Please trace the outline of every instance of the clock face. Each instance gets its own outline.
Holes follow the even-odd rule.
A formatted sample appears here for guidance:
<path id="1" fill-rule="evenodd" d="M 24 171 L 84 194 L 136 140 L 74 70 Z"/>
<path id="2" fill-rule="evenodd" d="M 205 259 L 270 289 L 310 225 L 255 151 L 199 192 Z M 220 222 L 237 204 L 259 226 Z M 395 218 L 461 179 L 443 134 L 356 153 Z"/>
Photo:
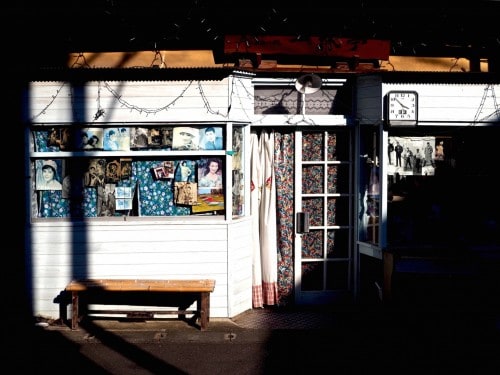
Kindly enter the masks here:
<path id="1" fill-rule="evenodd" d="M 390 125 L 415 125 L 417 121 L 417 117 L 418 105 L 417 101 L 418 93 L 411 91 L 392 91 L 388 93 L 387 107 L 387 118 Z"/>

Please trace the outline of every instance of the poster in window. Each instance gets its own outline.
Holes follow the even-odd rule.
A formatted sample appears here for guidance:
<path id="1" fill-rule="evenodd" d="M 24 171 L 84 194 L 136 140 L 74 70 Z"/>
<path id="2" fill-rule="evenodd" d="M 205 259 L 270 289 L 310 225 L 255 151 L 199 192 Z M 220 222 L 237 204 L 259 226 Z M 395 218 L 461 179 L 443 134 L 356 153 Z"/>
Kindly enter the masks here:
<path id="1" fill-rule="evenodd" d="M 387 170 L 389 175 L 399 174 L 400 176 L 407 175 L 422 175 L 433 176 L 435 173 L 435 163 L 437 159 L 435 155 L 436 145 L 436 138 L 431 136 L 423 136 L 413 137 L 409 136 L 399 137 L 394 136 L 388 138 L 387 161 Z"/>
<path id="2" fill-rule="evenodd" d="M 223 210 L 224 208 L 223 172 L 222 167 L 222 158 L 203 158 L 198 161 L 198 199 L 197 204 L 192 209 L 193 213 L 198 213 Z"/>
<path id="3" fill-rule="evenodd" d="M 196 161 L 192 160 L 179 160 L 175 169 L 175 181 L 184 182 L 196 182 L 196 174 L 197 166 Z"/>

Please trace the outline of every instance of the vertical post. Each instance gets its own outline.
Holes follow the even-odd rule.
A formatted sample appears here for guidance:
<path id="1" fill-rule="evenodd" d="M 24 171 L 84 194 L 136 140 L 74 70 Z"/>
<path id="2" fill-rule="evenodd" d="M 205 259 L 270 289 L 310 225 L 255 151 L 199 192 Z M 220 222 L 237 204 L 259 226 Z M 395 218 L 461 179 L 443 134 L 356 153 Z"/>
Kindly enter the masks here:
<path id="1" fill-rule="evenodd" d="M 206 330 L 209 320 L 209 314 L 210 304 L 209 300 L 210 296 L 209 297 L 209 292 L 201 292 L 201 301 L 199 310 L 200 312 L 200 327 L 202 331 Z"/>
<path id="2" fill-rule="evenodd" d="M 72 316 L 71 327 L 74 331 L 78 328 L 79 308 L 79 303 L 78 292 L 76 291 L 72 291 Z"/>

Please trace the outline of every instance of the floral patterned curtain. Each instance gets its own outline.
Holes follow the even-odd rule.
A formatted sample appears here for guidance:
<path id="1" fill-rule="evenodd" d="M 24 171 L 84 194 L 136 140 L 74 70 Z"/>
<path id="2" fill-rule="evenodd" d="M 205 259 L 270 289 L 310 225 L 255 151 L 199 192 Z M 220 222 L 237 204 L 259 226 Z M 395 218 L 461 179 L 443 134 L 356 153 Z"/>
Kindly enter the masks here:
<path id="1" fill-rule="evenodd" d="M 255 132 L 251 134 L 251 209 L 254 220 L 253 235 L 254 242 L 253 271 L 253 307 L 257 308 L 265 305 L 290 304 L 293 300 L 293 288 L 294 284 L 293 269 L 293 188 L 294 174 L 293 133 L 286 133 L 270 132 L 263 130 L 259 135 Z"/>

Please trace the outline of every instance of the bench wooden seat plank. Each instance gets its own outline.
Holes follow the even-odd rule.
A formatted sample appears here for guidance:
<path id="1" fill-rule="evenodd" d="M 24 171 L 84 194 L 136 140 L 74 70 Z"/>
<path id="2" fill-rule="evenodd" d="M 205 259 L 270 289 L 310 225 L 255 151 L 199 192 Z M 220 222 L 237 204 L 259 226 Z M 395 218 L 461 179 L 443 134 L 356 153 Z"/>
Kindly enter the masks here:
<path id="1" fill-rule="evenodd" d="M 187 313 L 197 313 L 200 319 L 200 330 L 206 330 L 209 320 L 210 298 L 210 293 L 215 289 L 215 280 L 207 279 L 181 280 L 170 280 L 118 279 L 81 279 L 72 281 L 66 286 L 65 291 L 71 293 L 72 316 L 71 325 L 71 329 L 78 329 L 78 323 L 80 318 L 79 303 L 79 293 L 83 292 L 96 291 L 123 292 L 156 292 L 197 293 L 201 296 L 198 300 L 196 311 L 147 311 L 137 312 L 137 315 L 144 315 L 156 313 L 167 314 L 176 314 L 184 316 Z M 126 313 L 125 310 L 120 312 Z"/>

